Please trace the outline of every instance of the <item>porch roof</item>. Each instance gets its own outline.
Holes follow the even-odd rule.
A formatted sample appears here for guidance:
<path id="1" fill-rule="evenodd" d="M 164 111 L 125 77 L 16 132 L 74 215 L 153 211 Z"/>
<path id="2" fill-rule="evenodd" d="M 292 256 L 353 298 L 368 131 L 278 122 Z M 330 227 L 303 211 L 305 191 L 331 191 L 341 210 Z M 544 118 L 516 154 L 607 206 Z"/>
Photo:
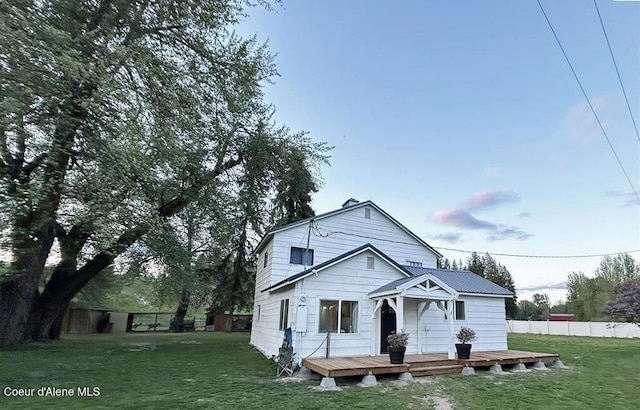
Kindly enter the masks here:
<path id="1" fill-rule="evenodd" d="M 419 292 L 417 296 L 422 296 L 427 297 L 432 296 L 439 300 L 457 299 L 458 295 L 456 291 L 441 280 L 430 274 L 424 274 L 424 275 L 408 277 L 395 280 L 367 294 L 371 298 L 377 298 L 402 293 L 406 293 L 409 289 L 414 288 Z"/>
<path id="2" fill-rule="evenodd" d="M 405 266 L 403 266 L 404 270 L 415 276 L 430 274 L 439 279 L 456 291 L 462 294 L 475 294 L 491 296 L 506 297 L 513 297 L 513 293 L 506 289 L 470 271 L 456 270 L 439 269 Z"/>
<path id="3" fill-rule="evenodd" d="M 446 290 L 451 294 L 466 294 L 481 295 L 501 297 L 512 297 L 513 295 L 510 291 L 470 271 L 448 270 L 402 266 L 402 268 L 413 276 L 392 281 L 369 293 L 369 297 L 384 294 L 397 293 L 412 287 L 427 280 L 431 280 Z"/>

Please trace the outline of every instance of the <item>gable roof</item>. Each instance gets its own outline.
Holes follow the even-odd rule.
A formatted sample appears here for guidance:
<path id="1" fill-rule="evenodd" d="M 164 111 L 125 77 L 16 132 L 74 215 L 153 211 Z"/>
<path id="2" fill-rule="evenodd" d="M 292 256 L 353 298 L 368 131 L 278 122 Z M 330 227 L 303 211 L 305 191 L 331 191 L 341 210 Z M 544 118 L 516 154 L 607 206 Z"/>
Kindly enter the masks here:
<path id="1" fill-rule="evenodd" d="M 439 279 L 458 292 L 464 294 L 479 294 L 512 297 L 514 293 L 470 271 L 439 269 L 405 266 L 402 266 L 406 271 L 415 276 L 430 274 Z"/>
<path id="2" fill-rule="evenodd" d="M 457 298 L 458 292 L 444 281 L 430 274 L 425 274 L 421 275 L 417 275 L 395 280 L 367 294 L 371 297 L 374 296 L 380 296 L 386 294 L 400 292 L 428 280 L 432 281 L 448 294 Z"/>
<path id="3" fill-rule="evenodd" d="M 264 291 L 276 290 L 283 287 L 296 282 L 304 278 L 336 264 L 368 250 L 372 252 L 396 268 L 400 272 L 409 277 L 411 274 L 405 271 L 402 265 L 399 264 L 371 244 L 368 243 L 343 254 L 311 267 L 287 278 L 263 290 Z"/>
<path id="4" fill-rule="evenodd" d="M 353 205 L 343 207 L 329 212 L 271 229 L 264 236 L 259 243 L 255 250 L 255 253 L 259 253 L 269 242 L 273 237 L 274 234 L 291 228 L 307 224 L 312 221 L 317 221 L 323 219 L 345 212 L 355 209 L 369 206 L 375 209 L 414 239 L 431 251 L 438 257 L 444 256 L 436 250 L 386 212 L 381 208 L 371 201 L 367 200 Z"/>

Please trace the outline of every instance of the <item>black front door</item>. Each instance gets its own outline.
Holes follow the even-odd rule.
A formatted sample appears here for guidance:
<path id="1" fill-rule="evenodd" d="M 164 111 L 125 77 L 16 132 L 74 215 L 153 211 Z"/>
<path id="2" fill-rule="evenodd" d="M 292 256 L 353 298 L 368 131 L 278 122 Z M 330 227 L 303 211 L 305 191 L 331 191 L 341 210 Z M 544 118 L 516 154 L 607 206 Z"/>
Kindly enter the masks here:
<path id="1" fill-rule="evenodd" d="M 381 334 L 380 353 L 388 353 L 388 347 L 387 336 L 391 334 L 396 332 L 396 314 L 394 310 L 389 306 L 385 299 L 381 308 L 381 327 Z"/>

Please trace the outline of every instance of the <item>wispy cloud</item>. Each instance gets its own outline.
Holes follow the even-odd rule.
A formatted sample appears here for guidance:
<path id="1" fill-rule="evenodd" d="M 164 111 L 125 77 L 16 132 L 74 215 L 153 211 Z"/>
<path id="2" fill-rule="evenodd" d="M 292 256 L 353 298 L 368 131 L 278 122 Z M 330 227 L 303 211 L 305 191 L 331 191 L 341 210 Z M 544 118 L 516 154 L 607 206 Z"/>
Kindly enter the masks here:
<path id="1" fill-rule="evenodd" d="M 453 244 L 461 242 L 462 233 L 445 233 L 441 234 L 431 235 L 432 239 L 439 240 Z"/>
<path id="2" fill-rule="evenodd" d="M 457 207 L 435 212 L 431 218 L 437 224 L 464 229 L 487 231 L 487 240 L 496 241 L 512 238 L 520 240 L 525 240 L 531 237 L 532 235 L 517 228 L 477 218 L 470 212 L 493 207 L 503 204 L 516 202 L 520 199 L 518 195 L 510 191 L 492 191 L 490 192 L 482 192 L 474 194 L 471 198 L 458 205 Z"/>
<path id="3" fill-rule="evenodd" d="M 511 203 L 519 201 L 518 195 L 513 192 L 507 191 L 492 191 L 488 192 L 482 192 L 474 194 L 471 198 L 460 205 L 461 208 L 471 211 L 495 206 L 507 203 Z"/>
<path id="4" fill-rule="evenodd" d="M 449 210 L 438 211 L 432 216 L 432 220 L 438 224 L 467 229 L 494 229 L 496 225 L 490 222 L 481 220 L 476 218 L 467 211 L 462 209 L 447 209 Z"/>
<path id="5" fill-rule="evenodd" d="M 609 191 L 604 193 L 605 196 L 621 198 L 623 200 L 622 207 L 636 206 L 640 205 L 637 196 L 632 192 Z"/>
<path id="6" fill-rule="evenodd" d="M 525 287 L 519 287 L 517 291 L 528 292 L 535 292 L 539 291 L 546 290 L 558 289 L 563 290 L 567 289 L 567 282 L 554 282 L 550 283 Z"/>
<path id="7" fill-rule="evenodd" d="M 518 215 L 518 218 L 527 218 L 531 217 L 531 213 L 529 212 L 523 212 Z"/>
<path id="8" fill-rule="evenodd" d="M 601 136 L 602 132 L 587 102 L 582 102 L 570 107 L 564 117 L 561 129 L 563 133 L 567 133 L 572 137 L 577 140 L 584 143 L 588 143 Z M 603 111 L 608 107 L 610 99 L 608 95 L 597 96 L 591 99 L 591 103 L 601 121 L 604 128 L 606 129 L 606 123 L 603 119 Z"/>

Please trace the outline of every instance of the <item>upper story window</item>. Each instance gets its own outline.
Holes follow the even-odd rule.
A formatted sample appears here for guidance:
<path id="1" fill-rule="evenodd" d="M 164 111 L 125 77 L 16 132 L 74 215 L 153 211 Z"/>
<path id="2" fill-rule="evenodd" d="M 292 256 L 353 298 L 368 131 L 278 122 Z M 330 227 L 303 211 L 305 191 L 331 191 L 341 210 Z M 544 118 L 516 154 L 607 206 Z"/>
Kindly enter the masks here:
<path id="1" fill-rule="evenodd" d="M 364 210 L 364 215 L 365 219 L 371 219 L 371 208 L 365 207 Z"/>
<path id="2" fill-rule="evenodd" d="M 263 268 L 266 268 L 268 263 L 268 253 L 269 252 L 265 251 L 264 258 Z"/>
<path id="3" fill-rule="evenodd" d="M 422 267 L 422 262 L 412 261 L 407 261 L 408 265 L 411 267 Z"/>
<path id="4" fill-rule="evenodd" d="M 295 247 L 291 247 L 290 262 L 292 264 L 311 266 L 313 265 L 314 253 L 313 249 L 308 249 Z"/>

